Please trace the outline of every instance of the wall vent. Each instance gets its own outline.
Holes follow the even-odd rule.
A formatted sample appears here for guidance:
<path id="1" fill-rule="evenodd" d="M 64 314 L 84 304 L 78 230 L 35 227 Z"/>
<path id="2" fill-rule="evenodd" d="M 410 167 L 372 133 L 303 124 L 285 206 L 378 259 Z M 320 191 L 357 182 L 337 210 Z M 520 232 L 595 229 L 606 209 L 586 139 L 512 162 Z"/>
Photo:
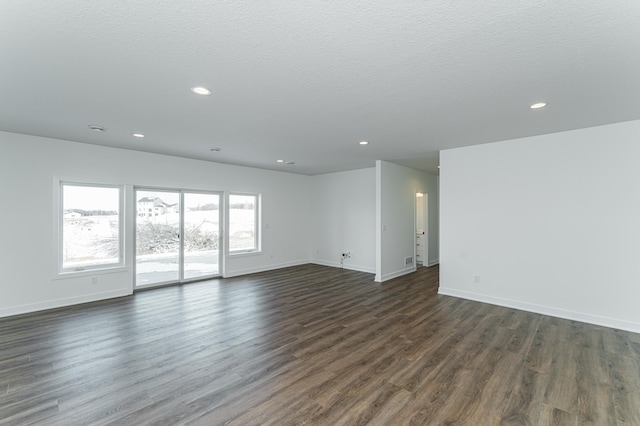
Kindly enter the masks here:
<path id="1" fill-rule="evenodd" d="M 405 266 L 412 265 L 413 265 L 413 257 L 411 256 L 407 257 L 406 256 L 404 260 L 405 262 Z"/>

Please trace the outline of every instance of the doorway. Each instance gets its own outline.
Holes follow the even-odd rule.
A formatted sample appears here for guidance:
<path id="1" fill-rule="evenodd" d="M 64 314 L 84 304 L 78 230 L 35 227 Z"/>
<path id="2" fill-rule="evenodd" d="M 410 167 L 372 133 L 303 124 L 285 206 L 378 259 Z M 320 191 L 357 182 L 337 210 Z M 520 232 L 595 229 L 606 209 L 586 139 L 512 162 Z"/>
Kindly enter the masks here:
<path id="1" fill-rule="evenodd" d="M 416 254 L 415 258 L 417 267 L 428 266 L 428 204 L 428 194 L 426 193 L 416 192 L 415 201 L 415 224 L 416 246 Z"/>
<path id="2" fill-rule="evenodd" d="M 218 276 L 220 275 L 220 206 L 221 194 L 216 193 L 140 188 L 135 188 L 136 210 L 135 242 L 136 250 L 135 275 L 135 288 L 143 288 Z"/>

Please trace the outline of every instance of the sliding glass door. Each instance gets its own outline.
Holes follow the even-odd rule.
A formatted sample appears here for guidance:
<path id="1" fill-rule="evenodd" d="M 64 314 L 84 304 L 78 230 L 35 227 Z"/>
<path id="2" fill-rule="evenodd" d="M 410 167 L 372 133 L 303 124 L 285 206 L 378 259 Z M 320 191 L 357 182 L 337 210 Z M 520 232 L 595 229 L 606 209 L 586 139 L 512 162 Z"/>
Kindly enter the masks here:
<path id="1" fill-rule="evenodd" d="M 183 193 L 184 213 L 183 217 L 184 233 L 183 279 L 194 279 L 219 274 L 219 266 L 220 202 L 219 194 Z"/>
<path id="2" fill-rule="evenodd" d="M 219 275 L 220 194 L 209 193 L 149 189 L 136 189 L 136 288 L 190 280 Z"/>
<path id="3" fill-rule="evenodd" d="M 180 192 L 136 190 L 136 287 L 163 283 L 180 281 Z"/>

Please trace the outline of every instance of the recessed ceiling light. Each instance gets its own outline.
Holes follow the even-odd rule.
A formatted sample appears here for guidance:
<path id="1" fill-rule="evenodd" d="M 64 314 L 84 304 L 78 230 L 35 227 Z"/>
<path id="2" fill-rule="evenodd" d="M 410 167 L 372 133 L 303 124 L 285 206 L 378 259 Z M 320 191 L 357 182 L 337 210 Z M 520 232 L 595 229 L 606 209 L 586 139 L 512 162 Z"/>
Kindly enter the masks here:
<path id="1" fill-rule="evenodd" d="M 531 105 L 530 108 L 533 109 L 537 109 L 542 108 L 546 106 L 546 103 L 542 102 L 538 103 L 536 103 Z"/>
<path id="2" fill-rule="evenodd" d="M 217 147 L 213 147 L 209 149 L 211 150 L 209 151 L 215 152 L 217 152 L 221 151 L 221 148 Z"/>
<path id="3" fill-rule="evenodd" d="M 205 96 L 207 95 L 211 95 L 212 93 L 213 92 L 209 89 L 201 86 L 191 87 L 191 91 L 196 94 Z"/>
<path id="4" fill-rule="evenodd" d="M 144 138 L 145 136 L 144 134 L 140 133 L 133 133 L 132 135 L 137 138 Z"/>
<path id="5" fill-rule="evenodd" d="M 280 163 L 284 163 L 284 160 L 280 159 L 278 159 L 277 162 Z"/>
<path id="6" fill-rule="evenodd" d="M 89 125 L 88 127 L 93 131 L 102 133 L 106 131 L 106 128 L 102 126 L 96 125 Z"/>
<path id="7" fill-rule="evenodd" d="M 359 144 L 362 145 L 367 145 L 370 143 L 367 141 L 360 141 Z"/>

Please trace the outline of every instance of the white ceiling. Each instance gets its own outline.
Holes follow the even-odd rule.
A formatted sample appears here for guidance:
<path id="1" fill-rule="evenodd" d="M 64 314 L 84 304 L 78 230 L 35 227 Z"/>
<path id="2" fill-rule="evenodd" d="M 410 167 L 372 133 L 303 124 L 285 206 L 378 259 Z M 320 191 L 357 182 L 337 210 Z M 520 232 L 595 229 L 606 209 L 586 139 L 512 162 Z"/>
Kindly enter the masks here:
<path id="1" fill-rule="evenodd" d="M 640 0 L 522 0 L 340 1 L 171 1 L 1 0 L 0 5 L 0 130 L 312 175 L 372 166 L 378 158 L 437 173 L 438 150 L 636 119 L 640 118 Z M 188 90 L 195 85 L 210 87 L 214 95 L 201 98 Z M 89 123 L 107 127 L 105 134 L 89 131 Z M 531 111 L 530 103 L 547 101 L 548 107 Z M 277 158 L 296 162 L 292 167 L 276 163 Z M 132 132 L 144 132 L 145 139 L 133 138 Z M 369 140 L 369 146 L 358 146 L 359 140 Z M 223 149 L 216 153 L 209 151 L 214 145 Z"/>

